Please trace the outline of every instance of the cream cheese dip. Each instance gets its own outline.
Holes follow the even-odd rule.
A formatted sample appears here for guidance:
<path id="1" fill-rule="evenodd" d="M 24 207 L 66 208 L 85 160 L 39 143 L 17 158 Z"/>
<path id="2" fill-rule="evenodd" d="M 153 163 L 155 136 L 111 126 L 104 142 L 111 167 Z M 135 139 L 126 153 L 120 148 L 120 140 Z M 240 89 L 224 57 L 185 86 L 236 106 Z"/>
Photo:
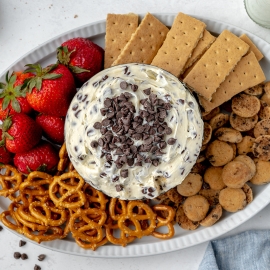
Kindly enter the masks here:
<path id="1" fill-rule="evenodd" d="M 68 111 L 65 123 L 65 135 L 66 145 L 69 157 L 78 173 L 90 184 L 97 189 L 112 197 L 117 197 L 124 200 L 129 200 L 149 198 L 151 199 L 181 183 L 188 174 L 195 163 L 200 152 L 203 134 L 203 123 L 196 100 L 180 81 L 171 74 L 157 67 L 141 64 L 126 64 L 109 68 L 98 73 L 82 86 L 73 99 Z"/>

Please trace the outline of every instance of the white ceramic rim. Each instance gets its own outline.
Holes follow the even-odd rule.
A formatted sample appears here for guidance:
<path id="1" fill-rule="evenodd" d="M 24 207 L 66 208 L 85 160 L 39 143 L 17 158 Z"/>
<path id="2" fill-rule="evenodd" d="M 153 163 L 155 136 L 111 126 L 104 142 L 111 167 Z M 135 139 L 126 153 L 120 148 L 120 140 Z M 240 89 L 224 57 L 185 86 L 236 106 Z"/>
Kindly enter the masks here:
<path id="1" fill-rule="evenodd" d="M 218 237 L 237 227 L 252 217 L 264 208 L 270 202 L 270 185 L 261 186 L 258 196 L 255 196 L 253 202 L 244 209 L 238 212 L 231 214 L 227 214 L 217 223 L 211 227 L 207 227 L 192 231 L 184 231 L 177 224 L 175 227 L 177 234 L 174 238 L 167 240 L 153 240 L 153 237 L 146 237 L 131 244 L 124 248 L 120 246 L 106 245 L 99 248 L 95 251 L 82 249 L 73 240 L 56 240 L 39 244 L 40 246 L 56 251 L 74 255 L 102 258 L 119 258 L 138 257 L 154 255 L 170 252 L 193 246 Z M 8 70 L 20 70 L 24 69 L 24 65 L 28 63 L 34 63 L 39 61 L 47 62 L 46 57 L 55 52 L 56 48 L 62 43 L 68 39 L 76 37 L 84 37 L 89 38 L 105 34 L 106 24 L 105 19 L 97 22 L 92 23 L 71 30 L 51 39 L 24 55 L 11 65 L 1 74 L 0 79 L 3 81 L 5 75 Z M 199 16 L 192 16 L 204 21 L 207 25 L 207 29 L 213 33 L 220 33 L 222 30 L 227 29 L 235 34 L 239 36 L 243 33 L 247 33 L 249 37 L 253 40 L 265 56 L 264 60 L 261 62 L 264 70 L 268 70 L 266 76 L 269 81 L 270 77 L 269 73 L 270 69 L 270 44 L 260 38 L 237 27 L 219 21 L 215 21 Z M 176 13 L 152 14 L 168 26 L 172 25 Z M 12 232 L 16 234 L 21 238 L 25 238 L 21 235 L 13 231 Z M 140 18 L 144 18 L 144 14 L 140 14 Z M 0 210 L 2 198 L 0 196 Z M 31 242 L 36 244 L 36 242 L 32 241 Z"/>

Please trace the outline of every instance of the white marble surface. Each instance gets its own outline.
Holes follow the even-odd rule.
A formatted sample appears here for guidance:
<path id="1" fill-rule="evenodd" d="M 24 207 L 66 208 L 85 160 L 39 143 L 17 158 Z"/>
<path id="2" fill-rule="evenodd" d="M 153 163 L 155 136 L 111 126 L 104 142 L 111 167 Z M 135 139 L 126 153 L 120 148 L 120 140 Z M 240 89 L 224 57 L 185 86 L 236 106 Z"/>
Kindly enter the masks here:
<path id="1" fill-rule="evenodd" d="M 196 0 L 143 0 L 129 1 L 115 0 L 111 1 L 101 0 L 60 0 L 56 1 L 48 0 L 0 0 L 0 74 L 5 70 L 17 59 L 35 47 L 53 37 L 66 31 L 98 20 L 105 19 L 107 13 L 125 13 L 132 12 L 136 13 L 153 12 L 182 12 L 218 20 L 240 27 L 264 39 L 270 43 L 270 30 L 262 28 L 250 20 L 245 12 L 243 0 L 210 0 L 206 1 Z M 58 270 L 74 269 L 78 270 L 91 268 L 97 270 L 106 269 L 117 270 L 128 269 L 132 270 L 145 268 L 149 270 L 164 269 L 197 269 L 205 250 L 207 243 L 167 254 L 155 256 L 131 259 L 98 259 L 73 256 L 51 251 L 30 243 L 23 247 L 19 247 L 19 238 L 4 229 L 0 233 L 0 269 L 10 270 L 25 269 L 34 269 L 34 264 L 39 264 L 43 269 Z M 270 205 L 254 217 L 239 227 L 223 236 L 231 235 L 251 229 L 269 229 L 270 219 Z M 25 252 L 29 255 L 29 260 L 14 260 L 13 255 L 14 251 Z M 47 254 L 46 258 L 42 263 L 37 260 L 38 254 Z"/>

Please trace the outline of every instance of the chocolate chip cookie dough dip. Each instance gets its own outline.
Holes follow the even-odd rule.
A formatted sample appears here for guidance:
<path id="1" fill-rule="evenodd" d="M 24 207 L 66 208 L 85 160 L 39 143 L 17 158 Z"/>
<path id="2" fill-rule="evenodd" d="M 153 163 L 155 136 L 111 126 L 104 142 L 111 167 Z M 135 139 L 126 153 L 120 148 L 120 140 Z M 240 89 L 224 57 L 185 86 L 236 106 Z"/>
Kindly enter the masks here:
<path id="1" fill-rule="evenodd" d="M 106 69 L 93 77 L 78 91 L 69 108 L 65 124 L 65 138 L 69 157 L 75 168 L 82 177 L 94 187 L 100 190 L 109 196 L 129 200 L 149 198 L 151 199 L 181 183 L 189 173 L 199 154 L 202 142 L 203 130 L 203 123 L 196 100 L 178 79 L 169 73 L 157 67 L 141 64 L 125 64 Z"/>

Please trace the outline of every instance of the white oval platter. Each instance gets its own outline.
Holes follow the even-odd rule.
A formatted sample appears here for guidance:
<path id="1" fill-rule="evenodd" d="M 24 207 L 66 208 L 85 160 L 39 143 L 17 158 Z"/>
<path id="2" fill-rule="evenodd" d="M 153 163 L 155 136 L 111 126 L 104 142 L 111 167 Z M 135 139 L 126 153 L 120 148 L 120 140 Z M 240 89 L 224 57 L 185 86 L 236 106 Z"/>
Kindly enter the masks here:
<path id="1" fill-rule="evenodd" d="M 270 202 L 270 185 L 252 186 L 254 194 L 254 201 L 243 210 L 235 213 L 225 213 L 219 222 L 210 227 L 201 227 L 194 231 L 189 231 L 181 229 L 176 223 L 175 228 L 176 234 L 172 239 L 166 240 L 160 240 L 150 236 L 137 240 L 126 247 L 117 246 L 108 244 L 99 248 L 95 251 L 80 248 L 71 237 L 63 240 L 56 240 L 39 244 L 45 248 L 61 252 L 75 255 L 102 258 L 121 258 L 147 256 L 171 252 L 196 245 L 215 238 L 237 227 L 249 219 L 264 208 Z M 60 46 L 63 42 L 71 38 L 78 37 L 83 37 L 88 38 L 104 48 L 104 41 L 106 25 L 105 19 L 69 31 L 51 39 L 24 55 L 9 67 L 0 77 L 0 81 L 4 81 L 5 75 L 8 70 L 11 71 L 23 70 L 26 64 L 38 62 L 44 66 L 56 62 L 56 48 Z M 198 16 L 193 16 L 205 22 L 210 33 L 219 34 L 226 28 L 238 36 L 246 32 L 265 56 L 260 62 L 268 80 L 270 80 L 270 44 L 253 34 L 228 24 Z M 176 14 L 172 13 L 170 14 L 152 14 L 168 26 L 171 26 Z M 9 200 L 0 196 L 0 210 L 8 208 Z M 144 18 L 144 14 L 140 14 L 140 19 Z M 21 239 L 23 236 L 18 234 Z"/>

